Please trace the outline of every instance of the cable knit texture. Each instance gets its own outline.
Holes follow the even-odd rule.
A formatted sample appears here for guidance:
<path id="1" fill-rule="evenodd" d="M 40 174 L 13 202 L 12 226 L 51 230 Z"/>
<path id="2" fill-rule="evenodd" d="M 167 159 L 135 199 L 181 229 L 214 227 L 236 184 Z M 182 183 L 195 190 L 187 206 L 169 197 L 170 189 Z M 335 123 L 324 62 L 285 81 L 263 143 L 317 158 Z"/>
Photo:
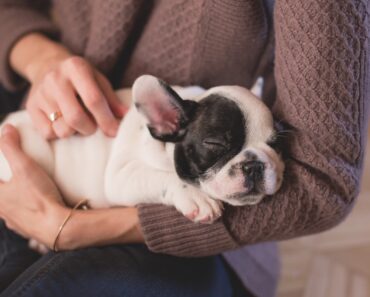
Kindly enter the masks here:
<path id="1" fill-rule="evenodd" d="M 48 2 L 35 0 L 33 4 L 32 9 L 27 7 L 25 1 L 11 0 L 1 1 L 0 6 L 0 71 L 3 75 L 0 75 L 0 83 L 6 88 L 12 91 L 24 86 L 25 82 L 20 80 L 19 76 L 10 70 L 8 60 L 10 49 L 18 39 L 30 32 L 41 32 L 49 36 L 56 34 L 57 28 L 50 22 L 45 13 L 49 5 Z"/>
<path id="2" fill-rule="evenodd" d="M 362 168 L 369 106 L 369 59 L 370 2 L 366 0 L 277 0 L 274 8 L 271 0 L 160 0 L 156 1 L 114 0 L 79 1 L 75 0 L 54 0 L 53 15 L 63 43 L 77 54 L 84 56 L 121 86 L 130 86 L 136 77 L 146 72 L 162 77 L 170 83 L 183 85 L 198 84 L 206 88 L 222 84 L 237 84 L 250 87 L 260 74 L 266 77 L 269 92 L 264 95 L 275 116 L 290 125 L 289 151 L 283 187 L 278 193 L 255 206 L 237 207 L 227 206 L 222 219 L 212 225 L 192 224 L 171 207 L 156 205 L 140 205 L 139 210 L 141 224 L 148 247 L 154 251 L 181 256 L 201 256 L 217 254 L 246 244 L 285 239 L 325 230 L 341 222 L 351 210 L 358 192 Z M 47 5 L 49 1 L 0 0 L 0 81 L 7 88 L 13 90 L 20 86 L 19 78 L 9 69 L 8 58 L 10 49 L 19 37 L 31 31 L 39 31 L 49 34 L 57 34 L 56 26 L 47 18 L 41 4 Z M 261 259 L 243 268 L 243 261 L 232 263 L 234 256 L 226 257 L 246 284 L 257 271 L 260 282 L 263 277 L 258 264 L 265 255 L 254 252 L 252 256 Z M 252 287 L 252 291 L 261 296 L 272 296 L 276 283 L 269 278 L 264 278 L 269 285 Z M 274 67 L 275 81 L 271 74 Z"/>
<path id="3" fill-rule="evenodd" d="M 358 192 L 362 167 L 363 147 L 367 118 L 365 104 L 369 104 L 368 86 L 369 82 L 369 1 L 294 1 L 277 2 L 275 13 L 276 50 L 275 73 L 277 88 L 277 99 L 273 107 L 276 117 L 290 124 L 294 130 L 291 137 L 290 157 L 287 163 L 286 175 L 283 189 L 258 207 L 230 208 L 226 218 L 232 232 L 238 241 L 247 243 L 265 240 L 283 239 L 324 230 L 333 226 L 342 220 L 350 210 Z"/>

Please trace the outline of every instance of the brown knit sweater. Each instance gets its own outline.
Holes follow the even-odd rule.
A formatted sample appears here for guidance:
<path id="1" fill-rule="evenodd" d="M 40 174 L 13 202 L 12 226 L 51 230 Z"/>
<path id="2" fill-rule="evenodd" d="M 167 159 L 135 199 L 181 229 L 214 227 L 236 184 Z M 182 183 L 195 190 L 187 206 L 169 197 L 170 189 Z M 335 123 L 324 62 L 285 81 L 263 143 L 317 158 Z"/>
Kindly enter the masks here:
<path id="1" fill-rule="evenodd" d="M 45 6 L 50 1 L 0 0 L 0 82 L 11 91 L 17 88 L 23 83 L 9 68 L 8 60 L 9 50 L 19 37 L 29 32 L 38 31 L 61 40 L 72 51 L 87 58 L 114 81 L 117 86 L 130 86 L 137 76 L 144 73 L 154 74 L 173 84 L 197 84 L 207 88 L 215 85 L 234 84 L 250 87 L 258 75 L 266 78 L 265 99 L 276 117 L 292 127 L 285 179 L 282 190 L 255 206 L 227 207 L 222 220 L 211 225 L 193 224 L 172 208 L 160 205 L 143 205 L 139 207 L 141 225 L 147 244 L 153 251 L 182 256 L 200 256 L 216 254 L 246 244 L 291 238 L 328 229 L 342 221 L 351 209 L 358 193 L 363 161 L 370 92 L 369 59 L 370 0 L 283 0 L 274 2 L 267 0 L 95 0 L 91 1 L 63 0 L 52 0 L 56 26 L 47 18 Z"/>

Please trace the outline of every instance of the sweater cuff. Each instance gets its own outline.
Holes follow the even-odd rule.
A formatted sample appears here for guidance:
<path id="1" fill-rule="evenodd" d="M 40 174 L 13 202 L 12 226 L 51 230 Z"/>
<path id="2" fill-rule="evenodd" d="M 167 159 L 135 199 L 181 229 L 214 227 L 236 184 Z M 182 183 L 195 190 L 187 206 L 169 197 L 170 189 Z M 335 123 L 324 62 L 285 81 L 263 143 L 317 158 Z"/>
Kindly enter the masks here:
<path id="1" fill-rule="evenodd" d="M 141 226 L 142 231 L 147 245 L 151 251 L 161 253 L 184 257 L 198 257 L 214 255 L 238 247 L 237 243 L 231 236 L 221 220 L 216 221 L 212 224 L 208 224 L 194 223 L 190 221 L 178 212 L 175 208 L 163 205 L 155 205 L 143 204 L 138 207 Z"/>
<path id="2" fill-rule="evenodd" d="M 1 40 L 0 43 L 0 82 L 2 86 L 10 91 L 17 91 L 25 85 L 25 81 L 11 69 L 9 62 L 9 57 L 11 49 L 18 39 L 27 34 L 33 32 L 39 32 L 51 37 L 55 37 L 58 32 L 57 28 L 47 16 L 42 14 L 43 13 L 30 9 L 22 9 L 18 7 L 1 8 L 0 15 L 1 22 L 0 31 Z"/>

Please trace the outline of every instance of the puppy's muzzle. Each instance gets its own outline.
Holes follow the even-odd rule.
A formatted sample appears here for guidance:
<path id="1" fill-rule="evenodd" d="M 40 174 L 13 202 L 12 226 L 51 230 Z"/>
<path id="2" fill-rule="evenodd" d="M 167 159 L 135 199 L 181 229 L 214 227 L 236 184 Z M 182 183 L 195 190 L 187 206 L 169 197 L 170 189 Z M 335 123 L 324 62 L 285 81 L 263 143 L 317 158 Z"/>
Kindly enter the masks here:
<path id="1" fill-rule="evenodd" d="M 264 167 L 265 169 L 264 163 L 263 163 L 259 161 L 246 161 L 241 165 L 241 169 L 245 178 L 245 187 L 248 191 L 248 193 L 253 193 L 255 194 L 259 192 L 258 185 L 263 181 L 264 173 Z"/>

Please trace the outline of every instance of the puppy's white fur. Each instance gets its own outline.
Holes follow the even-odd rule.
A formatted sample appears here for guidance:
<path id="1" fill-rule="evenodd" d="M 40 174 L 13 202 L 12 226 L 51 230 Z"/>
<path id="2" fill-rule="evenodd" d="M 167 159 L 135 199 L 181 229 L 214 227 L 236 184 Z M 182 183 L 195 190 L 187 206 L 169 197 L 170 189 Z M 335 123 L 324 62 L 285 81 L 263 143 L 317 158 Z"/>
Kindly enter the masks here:
<path id="1" fill-rule="evenodd" d="M 209 171 L 210 179 L 201 182 L 199 188 L 185 183 L 177 176 L 174 164 L 174 144 L 160 142 L 151 136 L 146 126 L 147 120 L 132 106 L 121 123 L 116 138 L 106 137 L 99 129 L 91 136 L 83 137 L 76 135 L 69 138 L 49 142 L 42 138 L 33 126 L 30 118 L 25 110 L 11 114 L 4 122 L 15 126 L 20 132 L 23 150 L 44 168 L 57 184 L 67 204 L 74 205 L 83 198 L 88 198 L 91 207 L 96 208 L 115 206 L 134 206 L 140 203 L 160 203 L 174 206 L 183 214 L 196 221 L 211 221 L 221 215 L 221 200 L 235 205 L 258 203 L 264 195 L 253 196 L 247 201 L 237 202 L 228 198 L 229 194 L 243 191 L 244 184 L 240 177 L 232 178 L 227 174 L 227 170 L 242 158 L 245 151 L 253 151 L 264 164 L 270 164 L 265 175 L 266 194 L 272 194 L 280 187 L 282 173 L 284 166 L 275 152 L 267 147 L 266 142 L 273 133 L 273 125 L 271 113 L 264 104 L 249 91 L 241 87 L 233 86 L 221 86 L 205 91 L 200 87 L 174 88 L 182 98 L 190 98 L 196 102 L 212 93 L 220 93 L 237 103 L 244 114 L 248 115 L 246 130 L 248 138 L 243 147 L 242 151 L 217 172 Z M 9 180 L 12 175 L 6 159 L 0 151 L 0 180 Z M 143 76 L 134 83 L 134 88 L 147 83 L 151 86 L 156 86 L 153 76 Z M 126 89 L 117 92 L 118 97 L 126 104 L 131 104 L 131 90 Z M 253 90 L 258 93 L 261 89 L 257 86 Z"/>
<path id="2" fill-rule="evenodd" d="M 174 206 L 181 212 L 196 221 L 215 218 L 221 214 L 219 202 L 211 199 L 202 191 L 181 181 L 176 174 L 173 162 L 173 144 L 165 144 L 152 138 L 146 127 L 145 119 L 139 114 L 135 108 L 130 108 L 119 128 L 116 138 L 108 138 L 98 129 L 94 134 L 86 137 L 75 135 L 71 137 L 50 142 L 45 140 L 35 129 L 27 112 L 21 111 L 9 115 L 3 124 L 10 123 L 17 128 L 21 136 L 23 150 L 45 169 L 57 184 L 67 204 L 74 205 L 83 198 L 88 198 L 91 208 L 100 208 L 118 205 L 125 206 L 134 206 L 140 203 L 161 203 Z M 4 156 L 0 152 L 0 180 L 8 181 L 13 175 Z M 176 90 L 181 96 L 192 97 L 200 95 L 204 90 L 198 87 L 181 88 L 177 87 Z M 117 91 L 118 97 L 127 104 L 131 104 L 131 89 Z"/>

